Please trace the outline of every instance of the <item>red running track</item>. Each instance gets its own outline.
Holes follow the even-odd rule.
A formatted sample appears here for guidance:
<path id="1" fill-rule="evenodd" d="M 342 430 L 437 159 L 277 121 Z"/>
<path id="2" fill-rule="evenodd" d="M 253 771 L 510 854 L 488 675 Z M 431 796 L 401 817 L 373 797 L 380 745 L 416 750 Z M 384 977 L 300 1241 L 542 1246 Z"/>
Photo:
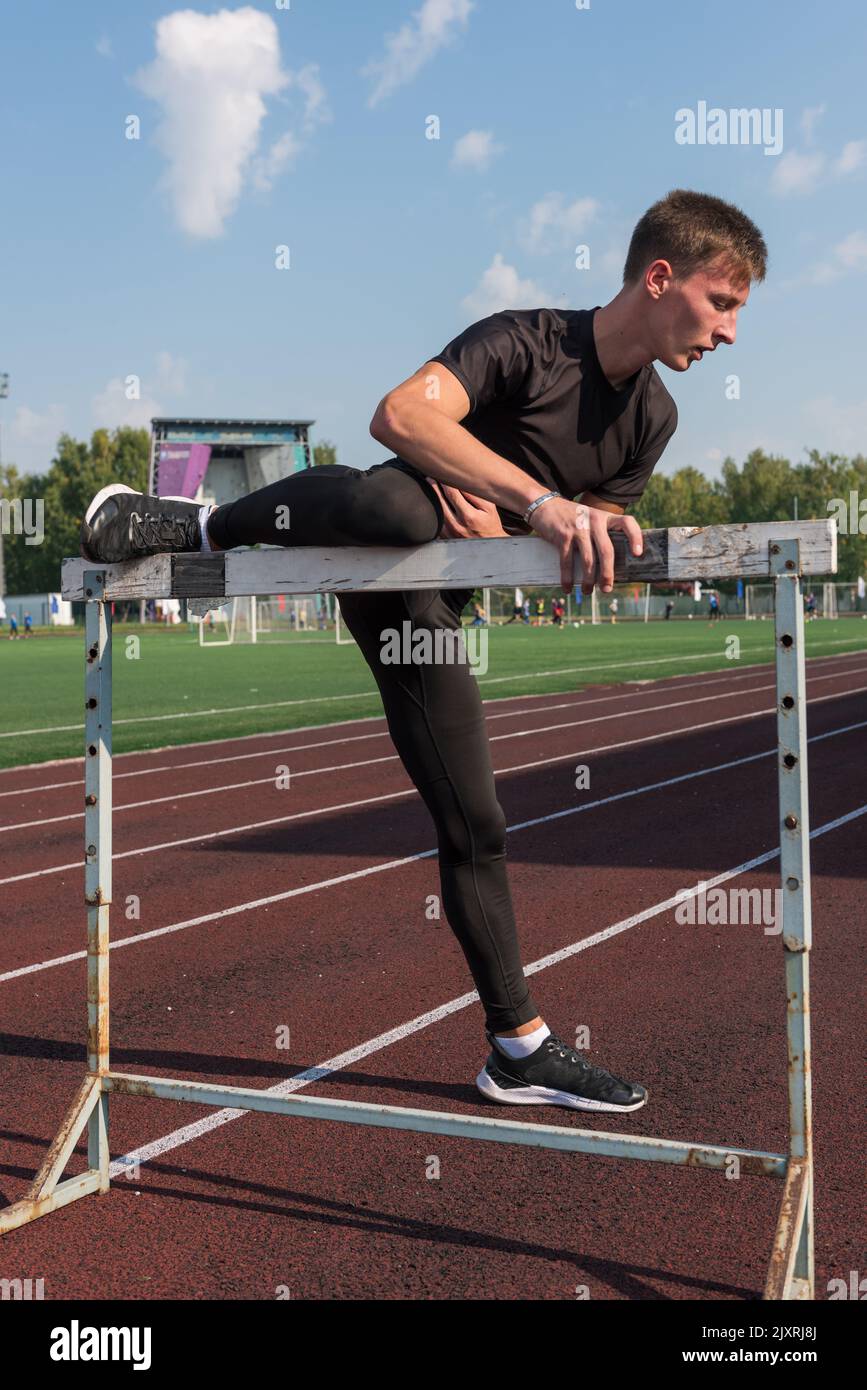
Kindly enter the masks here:
<path id="1" fill-rule="evenodd" d="M 432 822 L 396 757 L 382 719 L 116 757 L 111 1064 L 121 1070 L 528 1121 L 786 1151 L 785 1016 L 782 945 L 760 926 L 681 926 L 659 903 L 777 847 L 773 668 L 741 670 L 486 703 L 525 965 L 545 1020 L 568 1040 L 589 1027 L 591 1059 L 648 1086 L 651 1100 L 631 1117 L 489 1107 L 472 1083 L 488 1052 L 471 978 L 449 926 L 425 910 L 439 887 Z M 781 1182 L 613 1159 L 120 1097 L 112 1102 L 113 1186 L 0 1239 L 0 1278 L 45 1278 L 45 1298 L 273 1299 L 281 1285 L 296 1299 L 573 1299 L 578 1285 L 600 1299 L 751 1299 L 761 1295 L 782 1189 Z M 81 761 L 0 772 L 0 886 L 2 907 L 3 1093 L 0 1199 L 22 1197 L 76 1091 L 86 1065 Z M 863 848 L 867 807 L 867 652 L 808 662 L 810 805 L 812 840 L 814 946 L 812 957 L 817 1293 L 858 1266 L 859 1046 L 864 1029 L 855 921 L 863 915 Z M 779 862 L 774 858 L 731 879 L 732 887 L 776 888 Z M 590 788 L 575 790 L 576 765 L 588 765 Z M 277 789 L 277 769 L 289 766 L 290 787 Z M 82 1143 L 69 1171 L 86 1166 Z"/>

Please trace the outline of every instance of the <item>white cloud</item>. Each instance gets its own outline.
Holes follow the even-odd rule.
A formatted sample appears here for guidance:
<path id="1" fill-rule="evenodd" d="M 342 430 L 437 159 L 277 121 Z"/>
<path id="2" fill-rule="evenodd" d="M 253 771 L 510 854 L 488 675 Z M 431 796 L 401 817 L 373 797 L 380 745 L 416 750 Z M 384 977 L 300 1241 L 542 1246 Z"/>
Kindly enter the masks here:
<path id="1" fill-rule="evenodd" d="M 473 0 L 423 0 L 422 5 L 398 31 L 386 36 L 384 57 L 369 62 L 362 71 L 362 76 L 375 79 L 375 86 L 368 100 L 368 106 L 373 107 L 400 86 L 411 82 L 424 65 L 436 56 L 440 49 L 452 41 L 459 25 L 465 27 L 470 13 L 474 7 Z"/>
<path id="2" fill-rule="evenodd" d="M 64 407 L 59 404 L 53 403 L 41 414 L 24 405 L 17 407 L 14 414 L 10 433 L 13 445 L 17 442 L 34 445 L 53 447 L 63 429 Z"/>
<path id="3" fill-rule="evenodd" d="M 188 9 L 166 15 L 156 23 L 156 58 L 136 75 L 135 84 L 161 108 L 155 140 L 166 159 L 167 169 L 161 181 L 180 227 L 191 236 L 211 238 L 221 235 L 225 222 L 237 206 L 246 177 L 264 189 L 298 149 L 299 139 L 289 131 L 279 137 L 264 156 L 256 153 L 267 111 L 265 97 L 275 97 L 286 88 L 298 87 L 306 99 L 301 128 L 308 134 L 318 122 L 330 117 L 315 64 L 293 73 L 282 69 L 278 29 L 272 17 L 249 6 L 204 15 Z"/>
<path id="4" fill-rule="evenodd" d="M 805 153 L 794 150 L 788 151 L 777 160 L 770 181 L 771 190 L 779 195 L 806 194 L 815 192 L 826 177 L 845 177 L 861 167 L 867 154 L 867 140 L 851 140 L 845 144 L 839 156 L 831 163 L 825 154 L 817 150 Z M 822 106 L 805 110 L 801 122 L 808 144 L 813 144 L 813 126 L 815 119 L 825 110 Z"/>
<path id="5" fill-rule="evenodd" d="M 505 262 L 502 253 L 497 252 L 490 266 L 484 272 L 477 287 L 461 301 L 461 307 L 473 316 L 473 322 L 505 309 L 520 309 L 550 306 L 555 303 L 549 292 L 530 279 L 522 279 L 515 267 Z"/>
<path id="6" fill-rule="evenodd" d="M 825 156 L 818 152 L 811 154 L 802 154 L 796 151 L 785 152 L 775 163 L 776 166 L 770 180 L 772 191 L 781 195 L 809 193 L 814 191 L 825 166 Z"/>
<path id="7" fill-rule="evenodd" d="M 598 201 L 591 197 L 576 199 L 567 204 L 563 193 L 553 192 L 534 203 L 519 235 L 524 247 L 534 253 L 571 244 L 575 238 L 585 236 L 589 225 L 596 219 L 599 209 Z"/>
<path id="8" fill-rule="evenodd" d="M 145 394 L 138 400 L 130 400 L 126 398 L 124 381 L 120 377 L 109 380 L 104 389 L 92 398 L 91 409 L 94 427 L 111 430 L 123 426 L 150 429 L 151 418 L 163 414 L 163 408 L 158 400 Z"/>
<path id="9" fill-rule="evenodd" d="M 867 236 L 862 232 L 857 230 L 850 233 L 833 247 L 829 258 L 810 268 L 803 278 L 786 282 L 786 287 L 796 286 L 801 283 L 824 284 L 837 280 L 848 271 L 867 271 Z"/>
<path id="10" fill-rule="evenodd" d="M 493 157 L 503 152 L 504 146 L 495 144 L 491 131 L 471 130 L 456 141 L 451 162 L 453 167 L 477 169 L 482 172 L 488 168 Z"/>
<path id="11" fill-rule="evenodd" d="M 706 459 L 711 462 L 719 462 L 723 457 L 723 453 L 721 449 L 714 447 L 715 448 L 708 449 L 705 454 Z"/>
<path id="12" fill-rule="evenodd" d="M 251 164 L 251 177 L 253 185 L 258 191 L 270 191 L 274 180 L 285 167 L 295 158 L 302 147 L 302 143 L 291 131 L 287 131 L 275 141 L 265 155 L 254 159 Z"/>
<path id="13" fill-rule="evenodd" d="M 114 56 L 111 41 L 107 36 L 101 36 L 94 47 L 99 56 L 107 58 L 111 58 Z"/>
<path id="14" fill-rule="evenodd" d="M 867 269 L 867 237 L 860 230 L 851 233 L 833 249 L 839 260 L 846 269 L 862 270 Z"/>
<path id="15" fill-rule="evenodd" d="M 142 427 L 149 429 L 151 417 L 163 414 L 166 408 L 160 397 L 183 397 L 188 391 L 188 361 L 164 349 L 157 352 L 153 373 L 142 378 L 139 384 L 147 387 L 139 400 L 127 400 L 125 381 L 119 377 L 110 379 L 102 391 L 93 396 L 91 407 L 95 426 L 113 429 L 119 426 Z"/>
<path id="16" fill-rule="evenodd" d="M 807 144 L 811 144 L 813 140 L 814 127 L 820 117 L 824 114 L 826 109 L 824 104 L 814 107 L 807 107 L 803 112 L 801 118 L 801 127 L 804 133 L 805 139 Z"/>
<path id="17" fill-rule="evenodd" d="M 841 153 L 834 165 L 834 172 L 840 176 L 848 175 L 861 166 L 864 161 L 867 150 L 867 142 L 862 141 L 850 141 L 845 144 Z"/>

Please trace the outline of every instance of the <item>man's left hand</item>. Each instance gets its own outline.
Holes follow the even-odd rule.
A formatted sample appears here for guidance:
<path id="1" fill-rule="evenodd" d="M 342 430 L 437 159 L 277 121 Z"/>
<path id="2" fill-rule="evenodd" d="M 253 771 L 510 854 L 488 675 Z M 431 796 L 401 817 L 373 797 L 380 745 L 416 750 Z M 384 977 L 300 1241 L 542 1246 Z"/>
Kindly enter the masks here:
<path id="1" fill-rule="evenodd" d="M 437 539 L 495 537 L 508 536 L 500 520 L 496 505 L 492 502 L 431 478 L 426 478 L 437 493 L 443 506 L 444 522 Z"/>

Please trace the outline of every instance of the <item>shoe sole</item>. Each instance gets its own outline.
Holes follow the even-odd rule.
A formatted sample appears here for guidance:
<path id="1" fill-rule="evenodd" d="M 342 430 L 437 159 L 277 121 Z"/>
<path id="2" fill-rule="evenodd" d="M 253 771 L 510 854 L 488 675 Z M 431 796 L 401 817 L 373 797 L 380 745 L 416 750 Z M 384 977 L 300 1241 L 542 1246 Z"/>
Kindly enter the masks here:
<path id="1" fill-rule="evenodd" d="M 476 1079 L 476 1087 L 486 1098 L 502 1104 L 521 1105 L 532 1105 L 553 1104 L 568 1108 L 586 1111 L 616 1113 L 628 1113 L 643 1107 L 649 1098 L 649 1093 L 632 1105 L 619 1105 L 577 1096 L 550 1088 L 530 1086 L 507 1090 L 499 1087 L 484 1067 Z"/>

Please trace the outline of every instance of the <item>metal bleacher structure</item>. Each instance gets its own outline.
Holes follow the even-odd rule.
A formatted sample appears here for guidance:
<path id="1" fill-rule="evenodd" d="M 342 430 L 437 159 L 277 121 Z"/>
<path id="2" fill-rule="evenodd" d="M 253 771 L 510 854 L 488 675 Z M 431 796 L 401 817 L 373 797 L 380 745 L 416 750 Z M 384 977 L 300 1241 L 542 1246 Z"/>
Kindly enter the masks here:
<path id="1" fill-rule="evenodd" d="M 784 1153 L 416 1109 L 296 1095 L 115 1071 L 109 1064 L 109 916 L 112 897 L 112 723 L 111 600 L 131 598 L 193 598 L 383 590 L 559 584 L 559 555 L 539 537 L 436 541 L 420 547 L 291 548 L 156 556 L 122 564 L 99 565 L 76 558 L 63 562 L 63 597 L 85 601 L 85 898 L 87 917 L 87 1070 L 76 1097 L 25 1197 L 0 1211 L 0 1232 L 9 1231 L 85 1196 L 109 1191 L 109 1097 L 131 1095 L 467 1138 L 608 1157 L 652 1161 L 783 1179 L 783 1190 L 764 1294 L 765 1299 L 812 1299 L 814 1294 L 809 971 L 811 912 L 803 609 L 799 577 L 836 572 L 836 524 L 832 520 L 674 528 L 645 531 L 642 556 L 628 554 L 624 538 L 614 532 L 616 581 L 652 582 L 737 577 L 774 582 L 779 817 L 784 985 L 779 1004 L 786 1009 L 789 1141 Z M 63 1174 L 86 1128 L 87 1167 L 71 1177 Z"/>

